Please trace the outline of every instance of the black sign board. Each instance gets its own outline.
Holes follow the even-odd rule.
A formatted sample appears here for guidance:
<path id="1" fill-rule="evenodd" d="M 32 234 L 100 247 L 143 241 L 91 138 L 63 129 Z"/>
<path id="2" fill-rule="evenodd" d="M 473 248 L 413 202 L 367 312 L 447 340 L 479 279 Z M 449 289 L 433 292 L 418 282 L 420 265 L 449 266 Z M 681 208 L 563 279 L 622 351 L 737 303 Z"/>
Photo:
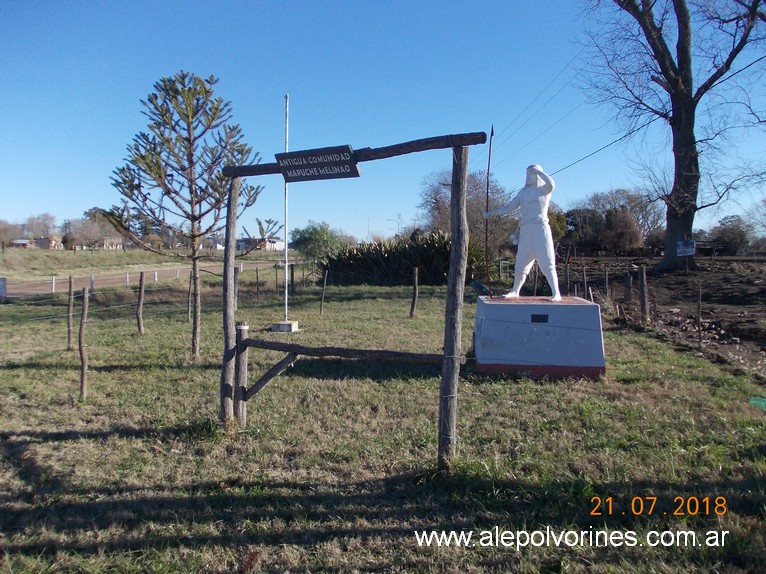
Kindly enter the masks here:
<path id="1" fill-rule="evenodd" d="M 360 174 L 352 147 L 347 145 L 275 154 L 277 162 L 286 182 L 293 182 L 358 177 Z"/>

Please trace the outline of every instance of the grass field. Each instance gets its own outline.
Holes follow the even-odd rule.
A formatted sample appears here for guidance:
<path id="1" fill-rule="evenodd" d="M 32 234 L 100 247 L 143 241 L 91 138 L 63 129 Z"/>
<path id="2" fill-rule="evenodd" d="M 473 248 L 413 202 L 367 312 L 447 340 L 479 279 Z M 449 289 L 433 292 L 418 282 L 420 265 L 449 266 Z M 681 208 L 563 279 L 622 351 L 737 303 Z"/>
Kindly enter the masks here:
<path id="1" fill-rule="evenodd" d="M 170 283 L 148 293 L 144 319 L 146 335 L 137 336 L 130 291 L 123 289 L 93 295 L 86 335 L 90 368 L 87 401 L 79 401 L 79 357 L 66 349 L 65 300 L 25 301 L 0 307 L 0 572 L 684 572 L 760 572 L 766 565 L 766 418 L 747 402 L 765 390 L 744 377 L 670 345 L 652 334 L 604 326 L 608 375 L 597 381 L 572 379 L 557 381 L 478 376 L 468 362 L 460 381 L 458 405 L 459 454 L 450 475 L 435 471 L 439 375 L 438 368 L 377 362 L 302 359 L 250 401 L 247 429 L 222 428 L 217 422 L 219 373 L 222 345 L 219 285 L 207 282 L 201 358 L 193 361 L 188 353 L 190 327 L 185 318 L 186 283 Z M 445 289 L 422 287 L 417 317 L 409 319 L 410 292 L 405 288 L 329 288 L 323 315 L 319 314 L 319 290 L 307 286 L 291 300 L 291 319 L 301 322 L 301 333 L 275 335 L 260 331 L 282 317 L 281 300 L 272 292 L 257 299 L 245 273 L 237 318 L 249 322 L 252 336 L 277 337 L 305 344 L 441 352 Z M 419 546 L 415 531 L 473 532 L 472 547 Z M 250 349 L 251 381 L 281 358 L 280 354 Z M 469 294 L 464 317 L 464 342 L 469 347 L 474 307 Z M 539 532 L 521 549 L 508 544 L 517 531 Z M 508 531 L 498 542 L 490 537 Z"/>

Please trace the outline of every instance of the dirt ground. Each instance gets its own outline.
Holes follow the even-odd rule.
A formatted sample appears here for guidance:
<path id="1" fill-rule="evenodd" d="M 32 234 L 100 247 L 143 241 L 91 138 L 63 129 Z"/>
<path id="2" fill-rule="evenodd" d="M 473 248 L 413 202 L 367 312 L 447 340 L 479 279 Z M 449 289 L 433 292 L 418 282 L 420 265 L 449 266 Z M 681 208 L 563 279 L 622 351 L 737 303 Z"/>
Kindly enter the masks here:
<path id="1" fill-rule="evenodd" d="M 697 258 L 698 269 L 693 271 L 656 274 L 651 271 L 657 260 L 640 260 L 599 262 L 593 261 L 587 266 L 593 269 L 609 269 L 610 302 L 615 312 L 615 322 L 641 324 L 641 314 L 638 293 L 638 268 L 646 265 L 651 328 L 693 352 L 700 352 L 713 359 L 750 374 L 754 379 L 766 384 L 766 262 L 741 259 L 711 259 Z M 629 272 L 633 278 L 632 296 L 627 301 L 624 277 Z M 594 284 L 603 288 L 603 277 L 594 277 Z"/>

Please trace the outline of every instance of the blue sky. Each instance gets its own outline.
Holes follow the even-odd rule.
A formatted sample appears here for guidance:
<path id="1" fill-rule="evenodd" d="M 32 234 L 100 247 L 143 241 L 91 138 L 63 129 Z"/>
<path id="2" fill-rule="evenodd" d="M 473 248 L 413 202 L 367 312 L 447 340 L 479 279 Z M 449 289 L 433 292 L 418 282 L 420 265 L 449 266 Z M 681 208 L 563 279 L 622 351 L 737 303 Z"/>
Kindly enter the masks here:
<path id="1" fill-rule="evenodd" d="M 234 121 L 242 126 L 246 139 L 267 163 L 284 149 L 284 95 L 290 93 L 289 150 L 348 144 L 355 148 L 384 146 L 420 138 L 455 133 L 494 130 L 492 175 L 511 192 L 523 184 L 525 166 L 537 162 L 553 173 L 621 136 L 605 108 L 591 107 L 575 84 L 580 45 L 575 42 L 587 21 L 579 11 L 580 3 L 569 0 L 533 1 L 264 1 L 234 2 L 133 0 L 129 2 L 0 0 L 0 102 L 0 219 L 22 223 L 28 216 L 51 212 L 61 221 L 78 217 L 91 206 L 110 207 L 121 199 L 109 180 L 113 170 L 123 164 L 130 139 L 147 126 L 140 103 L 158 79 L 182 70 L 221 78 L 215 93 L 233 103 Z M 362 178 L 290 184 L 289 230 L 321 220 L 360 239 L 397 232 L 397 219 L 409 225 L 416 221 L 423 180 L 432 172 L 450 167 L 451 154 L 445 149 L 360 164 Z M 659 153 L 667 136 L 662 127 L 653 127 L 641 139 L 619 143 L 558 174 L 554 200 L 564 208 L 594 192 L 642 184 L 633 169 L 636 154 Z M 266 187 L 260 199 L 240 222 L 252 232 L 256 218 L 284 220 L 282 176 L 265 176 L 248 180 Z M 470 149 L 471 170 L 487 169 L 487 145 Z M 766 147 L 760 138 L 746 152 L 762 158 Z"/>

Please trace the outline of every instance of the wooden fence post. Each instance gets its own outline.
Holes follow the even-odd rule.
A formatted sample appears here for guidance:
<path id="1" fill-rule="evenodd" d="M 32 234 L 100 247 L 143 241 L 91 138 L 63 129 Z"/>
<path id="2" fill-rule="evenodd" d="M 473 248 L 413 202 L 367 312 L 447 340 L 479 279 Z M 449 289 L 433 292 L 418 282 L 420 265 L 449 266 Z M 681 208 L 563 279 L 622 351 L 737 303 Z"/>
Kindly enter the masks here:
<path id="1" fill-rule="evenodd" d="M 565 279 L 567 297 L 571 295 L 570 273 L 570 264 L 568 263 L 566 264 L 565 265 Z"/>
<path id="2" fill-rule="evenodd" d="M 70 274 L 69 279 L 68 304 L 67 311 L 67 351 L 73 351 L 73 340 L 72 342 L 73 329 L 74 283 L 73 278 Z"/>
<path id="3" fill-rule="evenodd" d="M 248 367 L 248 347 L 242 343 L 247 337 L 249 330 L 249 326 L 243 322 L 237 322 L 236 327 L 236 346 L 235 365 L 234 410 L 235 416 L 238 423 L 241 428 L 245 428 L 247 423 L 247 404 L 245 396 L 247 389 Z"/>
<path id="4" fill-rule="evenodd" d="M 79 330 L 79 339 L 78 344 L 81 363 L 80 376 L 80 400 L 85 402 L 87 395 L 87 379 L 88 361 L 85 346 L 85 327 L 87 320 L 89 301 L 87 288 L 82 288 L 82 312 Z"/>
<path id="5" fill-rule="evenodd" d="M 139 284 L 138 299 L 136 309 L 137 329 L 139 334 L 143 336 L 144 332 L 143 317 L 142 318 L 145 287 L 145 276 L 144 271 L 140 272 Z"/>
<path id="6" fill-rule="evenodd" d="M 449 470 L 456 450 L 457 406 L 457 391 L 461 360 L 462 316 L 468 242 L 468 228 L 466 214 L 466 192 L 468 153 L 468 147 L 453 147 L 453 162 L 451 192 L 451 242 L 447 300 L 445 312 L 444 347 L 444 355 L 440 387 L 438 449 L 438 469 Z"/>
<path id="7" fill-rule="evenodd" d="M 324 306 L 326 288 L 327 286 L 327 281 L 328 277 L 329 269 L 325 269 L 323 277 L 323 283 L 320 304 L 320 315 L 322 315 Z"/>
<path id="8" fill-rule="evenodd" d="M 624 299 L 627 303 L 632 300 L 632 276 L 629 272 L 625 274 L 624 281 Z"/>
<path id="9" fill-rule="evenodd" d="M 227 206 L 225 237 L 223 296 L 223 322 L 224 346 L 219 390 L 220 394 L 220 421 L 226 423 L 234 418 L 233 394 L 236 348 L 235 315 L 234 273 L 236 250 L 236 236 L 237 210 L 241 181 L 240 177 L 233 177 L 230 182 Z"/>
<path id="10" fill-rule="evenodd" d="M 234 291 L 234 299 L 233 303 L 234 307 L 234 311 L 238 311 L 238 293 L 239 279 L 240 269 L 234 265 L 233 271 Z"/>
<path id="11" fill-rule="evenodd" d="M 640 302 L 642 321 L 643 326 L 649 324 L 649 312 L 648 291 L 646 271 L 646 266 L 641 266 L 639 270 L 639 282 Z"/>
<path id="12" fill-rule="evenodd" d="M 260 285 L 259 274 L 259 270 L 256 266 L 255 272 L 256 270 L 256 299 L 260 301 Z"/>
<path id="13" fill-rule="evenodd" d="M 418 267 L 414 267 L 412 279 L 413 283 L 413 288 L 411 305 L 410 314 L 410 318 L 413 318 L 415 314 L 418 300 L 419 292 L 419 285 L 418 274 L 419 272 Z"/>
<path id="14" fill-rule="evenodd" d="M 586 298 L 588 295 L 588 281 L 587 276 L 586 269 L 583 265 L 582 269 L 583 287 L 583 298 Z"/>

